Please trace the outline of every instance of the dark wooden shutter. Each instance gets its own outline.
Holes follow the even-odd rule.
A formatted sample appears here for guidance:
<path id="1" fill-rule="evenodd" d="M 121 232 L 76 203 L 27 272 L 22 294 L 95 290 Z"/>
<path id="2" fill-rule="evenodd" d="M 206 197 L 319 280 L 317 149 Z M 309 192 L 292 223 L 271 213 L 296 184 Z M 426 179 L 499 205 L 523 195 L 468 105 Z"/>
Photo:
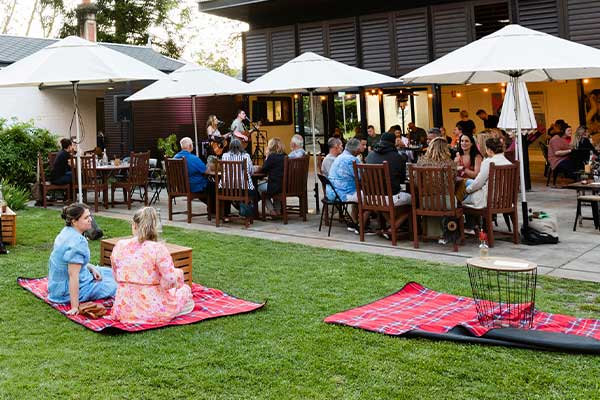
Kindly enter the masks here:
<path id="1" fill-rule="evenodd" d="M 519 18 L 519 24 L 531 29 L 540 31 L 557 36 L 559 36 L 560 30 L 557 2 L 557 0 L 519 0 L 518 4 Z M 593 3 L 588 0 L 588 4 Z"/>
<path id="2" fill-rule="evenodd" d="M 245 33 L 245 59 L 246 77 L 247 81 L 251 81 L 261 76 L 268 71 L 267 44 L 267 36 L 266 32 L 254 32 L 250 31 Z"/>
<path id="3" fill-rule="evenodd" d="M 600 48 L 600 1 L 578 0 L 568 0 L 568 19 L 570 39 L 576 42 L 598 48 Z"/>
<path id="4" fill-rule="evenodd" d="M 316 53 L 320 55 L 325 56 L 324 38 L 323 31 L 323 27 L 320 23 L 318 24 L 310 24 L 300 25 L 298 29 L 299 40 L 300 54 L 309 51 Z"/>
<path id="5" fill-rule="evenodd" d="M 428 35 L 427 22 L 427 11 L 425 8 L 402 11 L 396 14 L 395 19 L 395 29 L 397 56 L 397 66 L 399 75 L 421 66 L 429 62 Z"/>
<path id="6" fill-rule="evenodd" d="M 446 54 L 467 44 L 470 40 L 470 33 L 469 14 L 467 8 L 463 3 L 457 5 L 432 7 L 433 19 L 433 38 L 432 38 L 434 53 L 434 58 L 436 59 Z"/>
<path id="7" fill-rule="evenodd" d="M 270 39 L 271 52 L 270 69 L 275 68 L 287 62 L 295 57 L 295 44 L 294 27 L 286 27 L 284 28 L 278 29 L 271 32 L 271 41 Z"/>
<path id="8" fill-rule="evenodd" d="M 329 57 L 337 61 L 353 66 L 357 66 L 356 45 L 356 37 L 354 19 L 347 19 L 345 20 L 333 21 L 329 23 L 328 29 L 329 35 Z"/>
<path id="9" fill-rule="evenodd" d="M 377 72 L 390 75 L 394 74 L 393 56 L 392 45 L 393 47 L 392 27 L 390 22 L 390 18 L 388 14 L 373 15 L 365 16 L 360 18 L 361 41 L 363 68 Z"/>

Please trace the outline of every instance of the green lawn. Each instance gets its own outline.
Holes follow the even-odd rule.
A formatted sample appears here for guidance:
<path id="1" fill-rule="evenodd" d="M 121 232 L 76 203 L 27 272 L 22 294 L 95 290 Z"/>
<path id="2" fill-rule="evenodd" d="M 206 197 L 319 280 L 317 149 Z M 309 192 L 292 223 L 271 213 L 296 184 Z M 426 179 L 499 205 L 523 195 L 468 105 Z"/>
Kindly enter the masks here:
<path id="1" fill-rule="evenodd" d="M 97 334 L 70 321 L 16 285 L 17 276 L 45 276 L 53 239 L 62 227 L 58 212 L 32 209 L 18 213 L 18 244 L 8 256 L 0 256 L 0 398 L 18 399 L 61 398 L 102 399 L 256 398 L 275 399 L 589 399 L 600 397 L 600 357 L 389 337 L 356 329 L 322 323 L 327 315 L 375 300 L 399 289 L 408 281 L 417 281 L 435 290 L 461 295 L 471 295 L 466 269 L 419 261 L 322 249 L 165 227 L 164 237 L 170 242 L 194 247 L 194 281 L 255 301 L 269 300 L 264 308 L 252 313 L 134 334 Z M 538 289 L 538 306 L 545 311 L 600 318 L 599 285 L 594 283 L 541 278 Z M 122 236 L 131 232 L 126 221 L 97 218 L 107 236 Z M 98 261 L 99 242 L 91 242 L 92 261 Z"/>

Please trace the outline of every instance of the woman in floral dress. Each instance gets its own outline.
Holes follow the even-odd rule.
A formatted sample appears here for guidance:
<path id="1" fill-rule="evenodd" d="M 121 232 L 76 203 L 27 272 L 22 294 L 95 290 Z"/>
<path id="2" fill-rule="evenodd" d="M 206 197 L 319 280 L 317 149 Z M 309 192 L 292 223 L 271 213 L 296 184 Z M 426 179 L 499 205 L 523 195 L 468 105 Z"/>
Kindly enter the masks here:
<path id="1" fill-rule="evenodd" d="M 157 229 L 158 217 L 153 207 L 144 207 L 134 214 L 132 226 L 133 238 L 119 241 L 114 248 L 111 257 L 114 275 L 118 285 L 111 315 L 113 319 L 126 323 L 141 323 L 152 324 L 168 322 L 178 315 L 186 314 L 192 311 L 194 306 L 190 287 L 183 282 L 183 271 L 175 268 L 169 252 L 165 245 L 157 241 L 158 237 Z"/>

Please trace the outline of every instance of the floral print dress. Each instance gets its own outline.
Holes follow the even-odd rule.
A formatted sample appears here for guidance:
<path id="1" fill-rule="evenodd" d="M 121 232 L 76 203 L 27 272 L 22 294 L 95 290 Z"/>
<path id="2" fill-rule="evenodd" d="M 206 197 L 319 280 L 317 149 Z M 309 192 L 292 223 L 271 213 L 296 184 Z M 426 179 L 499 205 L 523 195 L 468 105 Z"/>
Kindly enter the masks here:
<path id="1" fill-rule="evenodd" d="M 135 238 L 121 240 L 115 245 L 111 257 L 114 275 L 118 285 L 112 310 L 111 317 L 125 323 L 146 323 L 151 324 L 168 322 L 176 316 L 192 298 L 190 287 L 183 282 L 183 271 L 175 268 L 169 252 L 165 245 L 159 242 L 151 241 L 140 242 Z"/>

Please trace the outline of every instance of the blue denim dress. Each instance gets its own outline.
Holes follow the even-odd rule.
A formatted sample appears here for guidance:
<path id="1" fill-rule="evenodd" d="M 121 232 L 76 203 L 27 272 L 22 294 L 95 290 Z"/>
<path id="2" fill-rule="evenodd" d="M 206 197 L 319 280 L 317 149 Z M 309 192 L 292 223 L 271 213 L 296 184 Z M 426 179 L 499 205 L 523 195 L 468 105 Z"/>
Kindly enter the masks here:
<path id="1" fill-rule="evenodd" d="M 87 265 L 90 259 L 90 252 L 87 241 L 78 231 L 71 227 L 64 227 L 54 241 L 54 247 L 49 260 L 48 293 L 48 297 L 50 301 L 58 303 L 70 303 L 69 286 L 68 263 L 82 265 L 79 275 L 79 301 L 82 302 L 110 297 L 115 295 L 117 285 L 114 279 L 111 268 L 101 267 L 96 267 L 102 276 L 102 280 L 98 281 L 94 281 L 92 273 L 88 270 Z"/>

